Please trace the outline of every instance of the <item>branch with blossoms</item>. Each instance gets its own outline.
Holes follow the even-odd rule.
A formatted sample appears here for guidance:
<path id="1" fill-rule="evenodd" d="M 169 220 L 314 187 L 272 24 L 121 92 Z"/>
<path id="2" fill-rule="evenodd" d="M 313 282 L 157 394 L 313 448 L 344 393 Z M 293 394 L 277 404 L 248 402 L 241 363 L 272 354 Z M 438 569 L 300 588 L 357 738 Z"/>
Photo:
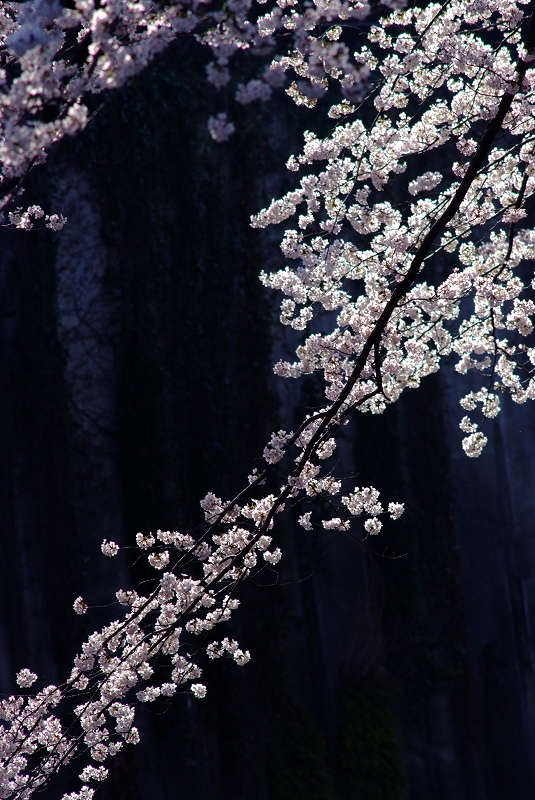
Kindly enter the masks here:
<path id="1" fill-rule="evenodd" d="M 30 0 L 16 4 L 0 1 L 0 208 L 17 199 L 24 178 L 34 166 L 45 162 L 49 148 L 64 137 L 83 130 L 91 117 L 86 98 L 121 86 L 153 61 L 175 38 L 193 34 L 213 55 L 206 67 L 206 79 L 217 91 L 231 82 L 230 60 L 240 53 L 247 52 L 261 57 L 262 68 L 256 78 L 235 85 L 233 95 L 239 104 L 268 101 L 274 90 L 285 85 L 288 70 L 298 76 L 287 91 L 297 103 L 312 107 L 334 81 L 348 98 L 361 98 L 367 85 L 368 68 L 352 57 L 349 48 L 340 40 L 342 29 L 338 23 L 353 25 L 366 18 L 370 10 L 366 0 L 318 0 L 301 9 L 295 0 L 280 0 L 263 14 L 264 1 L 175 0 L 154 4 L 146 0 L 133 3 L 128 0 L 75 0 L 70 4 L 51 0 Z M 236 129 L 223 110 L 208 119 L 208 131 L 215 141 L 225 141 Z"/>
<path id="2" fill-rule="evenodd" d="M 4 174 L 20 175 L 40 158 L 40 148 L 83 126 L 82 93 L 117 85 L 150 59 L 176 32 L 195 31 L 217 56 L 207 75 L 215 86 L 227 83 L 229 59 L 237 50 L 277 44 L 277 33 L 292 32 L 287 54 L 271 63 L 273 75 L 292 68 L 304 83 L 294 82 L 287 91 L 295 102 L 313 108 L 334 80 L 345 96 L 326 111 L 335 127 L 324 140 L 307 132 L 303 153 L 287 161 L 290 171 L 306 170 L 297 187 L 253 218 L 255 228 L 298 218 L 284 233 L 282 252 L 299 266 L 261 275 L 265 285 L 283 291 L 281 322 L 303 332 L 323 310 L 337 319 L 328 332 L 308 331 L 293 363 L 279 362 L 274 371 L 285 378 L 321 371 L 326 383 L 326 405 L 308 415 L 297 430 L 274 432 L 264 451 L 264 465 L 236 497 L 226 502 L 210 493 L 202 501 L 206 525 L 193 533 L 161 531 L 137 535 L 137 549 L 159 576 L 145 594 L 120 589 L 116 599 L 124 609 L 117 619 L 85 640 L 66 684 L 2 701 L 0 735 L 0 796 L 27 799 L 72 757 L 80 758 L 82 789 L 64 796 L 64 800 L 91 800 L 91 782 L 106 779 L 108 759 L 140 737 L 134 724 L 136 705 L 169 698 L 186 687 L 202 699 L 202 659 L 227 656 L 243 666 L 250 657 L 233 639 L 211 639 L 214 626 L 228 621 L 238 606 L 237 585 L 266 565 L 278 565 L 282 555 L 274 540 L 276 514 L 293 504 L 324 498 L 332 516 L 306 510 L 298 519 L 302 528 L 349 531 L 355 518 L 362 518 L 365 535 L 378 534 L 384 514 L 398 520 L 404 505 L 393 501 L 384 507 L 375 488 L 357 486 L 346 492 L 324 463 L 336 452 L 336 432 L 353 411 L 380 413 L 456 353 L 458 373 L 477 372 L 487 384 L 460 400 L 464 409 L 493 419 L 500 411 L 500 392 L 520 403 L 535 398 L 535 348 L 518 340 L 532 335 L 535 306 L 520 266 L 535 257 L 535 230 L 518 227 L 526 217 L 525 205 L 535 190 L 535 120 L 534 4 L 515 0 L 457 0 L 394 12 L 369 29 L 367 45 L 350 57 L 341 23 L 360 18 L 363 5 L 331 1 L 302 10 L 281 0 L 262 16 L 251 4 L 235 3 L 214 11 L 187 4 L 161 7 L 80 4 L 45 17 L 46 6 L 39 0 L 7 15 L 5 46 L 22 64 L 22 83 L 6 78 L 6 109 L 14 108 L 15 87 L 29 104 L 28 75 L 51 55 L 64 95 L 51 76 L 49 95 L 37 86 L 35 111 L 5 113 Z M 466 415 L 461 421 L 466 455 L 478 457 L 487 439 L 477 423 Z M 267 99 L 268 77 L 238 88 L 238 102 Z M 63 128 L 36 120 L 48 103 L 57 101 Z M 212 138 L 224 139 L 232 126 L 224 116 L 210 120 Z M 37 677 L 27 669 L 18 674 L 19 686 L 30 689 Z M 71 29 L 83 49 L 75 68 Z M 447 277 L 434 281 L 434 263 L 439 259 Z M 103 555 L 115 557 L 118 545 L 104 541 Z M 89 607 L 78 597 L 74 611 L 85 614 Z M 139 9 L 148 12 L 140 33 Z"/>
<path id="3" fill-rule="evenodd" d="M 251 476 L 249 501 L 224 503 L 210 492 L 201 503 L 206 517 L 206 528 L 194 537 L 189 534 L 159 530 L 155 535 L 138 533 L 136 539 L 138 551 L 146 554 L 148 565 L 162 575 L 147 595 L 119 589 L 116 600 L 126 610 L 118 619 L 87 638 L 74 662 L 70 677 L 63 686 L 48 686 L 35 695 L 12 696 L 0 704 L 0 796 L 27 799 L 45 785 L 53 774 L 74 757 L 80 758 L 82 790 L 64 795 L 63 800 L 90 800 L 94 792 L 90 782 L 105 780 L 109 772 L 104 764 L 127 744 L 137 744 L 140 736 L 134 722 L 137 705 L 171 697 L 187 686 L 197 699 L 206 696 L 206 685 L 196 682 L 202 675 L 201 656 L 213 659 L 228 656 L 241 666 L 250 661 L 250 654 L 229 638 L 207 642 L 215 626 L 228 621 L 240 602 L 233 596 L 239 583 L 259 569 L 258 562 L 275 566 L 281 559 L 281 548 L 272 548 L 274 517 L 290 499 L 339 495 L 342 483 L 329 476 L 319 477 L 320 469 L 314 460 L 327 458 L 334 450 L 334 440 L 320 442 L 315 423 L 304 425 L 294 444 L 303 451 L 292 474 L 278 493 L 254 498 L 255 491 L 282 456 L 290 437 L 284 433 L 274 434 L 265 451 L 264 478 Z M 349 530 L 351 518 L 366 516 L 364 527 L 368 534 L 378 533 L 382 524 L 378 517 L 385 512 L 375 488 L 358 488 L 340 499 L 349 516 L 322 521 L 325 529 Z M 17 674 L 19 686 L 31 688 L 38 676 L 26 668 Z M 120 548 L 113 542 L 104 540 L 101 551 L 110 558 L 116 556 Z M 388 514 L 397 520 L 403 512 L 403 504 L 389 503 Z M 72 605 L 79 615 L 89 610 L 81 596 Z M 310 511 L 299 519 L 304 529 L 311 529 Z M 52 710 L 61 704 L 61 713 Z"/>
<path id="4" fill-rule="evenodd" d="M 291 219 L 304 204 L 297 227 L 286 230 L 282 246 L 284 254 L 301 265 L 261 277 L 265 285 L 283 291 L 281 322 L 301 331 L 323 310 L 337 313 L 337 324 L 330 333 L 311 333 L 297 350 L 298 362 L 276 364 L 276 373 L 287 378 L 322 370 L 334 416 L 355 408 L 379 414 L 408 387 L 417 387 L 424 376 L 438 370 L 443 357 L 458 354 L 457 372 L 484 371 L 492 364 L 489 386 L 468 394 L 460 403 L 471 411 L 481 402 L 483 415 L 492 419 L 500 411 L 499 393 L 508 393 L 518 404 L 535 397 L 535 349 L 517 342 L 532 333 L 535 303 L 519 296 L 532 288 L 517 275 L 521 263 L 534 258 L 535 230 L 517 228 L 526 215 L 524 204 L 535 190 L 535 158 L 533 128 L 535 70 L 533 66 L 534 15 L 526 3 L 498 2 L 485 4 L 450 2 L 394 13 L 371 30 L 368 38 L 378 54 L 369 53 L 378 73 L 370 99 L 377 115 L 369 127 L 360 119 L 336 127 L 326 140 L 306 133 L 304 152 L 286 164 L 292 172 L 326 161 L 323 171 L 312 170 L 301 178 L 299 187 L 258 214 L 252 222 L 257 228 Z M 488 439 L 467 416 L 459 424 L 468 435 L 462 443 L 467 455 L 477 457 Z M 450 161 L 451 174 L 428 170 L 403 184 L 401 175 L 433 153 L 433 160 Z M 433 280 L 433 263 L 440 254 L 448 275 L 439 285 L 421 281 L 423 271 Z M 453 143 L 467 160 L 451 164 Z M 321 432 L 333 422 L 329 416 L 317 428 Z M 497 146 L 498 134 L 506 146 Z"/>

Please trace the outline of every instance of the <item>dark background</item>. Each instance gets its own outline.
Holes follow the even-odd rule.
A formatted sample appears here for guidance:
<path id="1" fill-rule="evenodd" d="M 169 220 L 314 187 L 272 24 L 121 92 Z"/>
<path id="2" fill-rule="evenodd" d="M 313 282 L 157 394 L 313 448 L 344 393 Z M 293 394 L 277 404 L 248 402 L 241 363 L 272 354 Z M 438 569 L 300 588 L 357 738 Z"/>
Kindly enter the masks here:
<path id="1" fill-rule="evenodd" d="M 288 187 L 280 165 L 299 148 L 300 133 L 312 120 L 281 97 L 268 107 L 233 110 L 239 132 L 223 146 L 212 143 L 205 129 L 216 96 L 206 84 L 197 46 L 180 42 L 127 88 L 98 100 L 96 116 L 83 135 L 61 144 L 31 177 L 24 199 L 69 216 L 62 233 L 1 231 L 0 424 L 0 681 L 2 691 L 15 691 L 14 673 L 24 665 L 37 670 L 43 681 L 63 681 L 83 638 L 106 619 L 106 608 L 77 618 L 71 604 L 80 593 L 93 605 L 112 603 L 116 589 L 133 584 L 125 560 L 104 558 L 99 551 L 103 537 L 129 544 L 138 530 L 189 529 L 200 521 L 199 501 L 209 489 L 226 498 L 243 486 L 272 429 L 295 426 L 305 407 L 321 402 L 321 384 L 311 377 L 301 382 L 276 380 L 270 366 L 296 344 L 277 321 L 277 298 L 261 287 L 257 273 L 283 265 L 277 245 L 281 232 L 251 230 L 248 217 Z M 376 485 L 388 500 L 405 501 L 408 513 L 365 546 L 342 533 L 309 534 L 298 527 L 290 510 L 280 524 L 281 568 L 242 588 L 242 606 L 228 630 L 254 657 L 244 669 L 218 661 L 205 669 L 208 698 L 179 697 L 170 710 L 145 708 L 139 717 L 143 743 L 120 754 L 97 798 L 121 800 L 525 800 L 535 793 L 535 716 L 533 679 L 535 418 L 532 406 L 510 406 L 484 429 L 490 440 L 481 458 L 472 462 L 461 450 L 459 397 L 467 391 L 467 380 L 449 369 L 410 391 L 382 416 L 360 415 L 343 432 L 340 469 L 361 485 Z M 80 787 L 74 782 L 45 793 L 51 800 Z"/>

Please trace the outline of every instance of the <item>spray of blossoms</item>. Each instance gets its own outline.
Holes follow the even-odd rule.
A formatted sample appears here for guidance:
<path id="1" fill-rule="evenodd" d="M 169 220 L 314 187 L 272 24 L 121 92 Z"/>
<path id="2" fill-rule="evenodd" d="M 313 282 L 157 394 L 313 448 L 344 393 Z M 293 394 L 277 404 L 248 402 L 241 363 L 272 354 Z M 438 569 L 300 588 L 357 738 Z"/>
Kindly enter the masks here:
<path id="1" fill-rule="evenodd" d="M 273 546 L 274 515 L 283 510 L 289 498 L 331 498 L 340 494 L 341 482 L 327 476 L 322 477 L 315 459 L 324 459 L 335 449 L 332 440 L 314 442 L 316 425 L 305 422 L 297 434 L 274 434 L 265 452 L 265 468 L 261 474 L 251 475 L 249 486 L 229 504 L 209 493 L 201 503 L 207 524 L 195 536 L 170 530 L 136 534 L 137 550 L 156 574 L 151 591 L 143 595 L 130 589 L 117 591 L 118 606 L 124 609 L 113 622 L 88 637 L 76 658 L 69 678 L 63 686 L 49 685 L 36 694 L 13 696 L 0 702 L 0 798 L 30 798 L 51 776 L 76 755 L 82 789 L 65 795 L 62 800 L 91 800 L 94 790 L 92 783 L 105 780 L 109 772 L 106 763 L 126 745 L 140 741 L 135 723 L 136 708 L 140 703 L 167 702 L 178 692 L 188 690 L 200 699 L 206 695 L 206 686 L 200 682 L 202 658 L 231 657 L 239 667 L 250 661 L 250 654 L 227 636 L 214 640 L 212 632 L 217 625 L 227 622 L 240 602 L 234 595 L 237 586 L 245 577 L 267 565 L 275 566 L 281 560 L 281 549 Z M 349 530 L 353 518 L 365 516 L 364 527 L 367 535 L 377 534 L 382 524 L 378 517 L 386 513 L 375 488 L 357 488 L 339 500 L 345 514 L 319 523 L 326 529 Z M 278 494 L 258 495 L 259 488 L 291 442 L 297 447 L 296 466 Z M 38 675 L 25 668 L 16 675 L 20 688 L 31 688 Z M 116 543 L 104 539 L 101 548 L 104 555 L 114 558 L 120 550 Z M 395 520 L 403 513 L 403 504 L 389 503 L 388 514 Z M 86 614 L 89 607 L 80 596 L 73 603 L 75 613 Z M 306 531 L 312 527 L 311 511 L 299 518 Z"/>
<path id="2" fill-rule="evenodd" d="M 137 6 L 76 4 L 74 10 L 29 3 L 5 16 L 6 48 L 23 64 L 40 64 L 39 53 L 54 52 L 59 60 L 71 27 L 87 49 L 86 61 L 71 70 L 66 59 L 56 139 L 28 124 L 28 116 L 14 114 L 12 127 L 22 143 L 19 152 L 5 132 L 4 179 L 16 181 L 49 143 L 85 125 L 81 95 L 117 84 L 139 67 L 126 57 L 145 63 L 179 30 L 194 30 L 215 54 L 207 76 L 216 85 L 225 85 L 230 55 L 288 31 L 293 33 L 287 53 L 271 63 L 270 75 L 293 69 L 301 79 L 288 88 L 293 101 L 313 108 L 335 82 L 338 95 L 328 111 L 334 130 L 324 140 L 307 133 L 303 153 L 287 162 L 290 170 L 302 173 L 297 188 L 254 217 L 255 227 L 296 219 L 283 236 L 283 253 L 298 265 L 261 278 L 266 285 L 284 292 L 280 320 L 305 334 L 294 363 L 277 363 L 276 374 L 290 378 L 321 370 L 326 382 L 326 405 L 309 414 L 297 430 L 274 432 L 264 451 L 263 467 L 254 471 L 242 492 L 227 502 L 210 493 L 202 501 L 206 524 L 194 534 L 165 531 L 137 535 L 137 549 L 157 576 L 144 594 L 121 589 L 116 596 L 123 613 L 84 642 L 67 683 L 3 700 L 0 736 L 0 797 L 28 798 L 74 755 L 80 758 L 82 787 L 63 800 L 91 800 L 94 781 L 105 780 L 108 760 L 126 744 L 138 742 L 134 711 L 139 703 L 161 702 L 187 687 L 199 699 L 207 692 L 200 679 L 203 659 L 227 656 L 243 666 L 250 655 L 226 635 L 213 640 L 212 630 L 237 609 L 236 586 L 263 565 L 276 566 L 282 555 L 274 540 L 276 515 L 289 504 L 301 504 L 300 527 L 349 531 L 358 517 L 366 537 L 379 533 L 385 514 L 396 520 L 404 512 L 402 503 L 383 504 L 375 487 L 343 486 L 328 467 L 336 448 L 336 432 L 354 410 L 378 413 L 454 354 L 458 372 L 481 375 L 481 387 L 462 398 L 463 409 L 495 418 L 503 392 L 519 403 L 534 397 L 535 348 L 528 346 L 535 310 L 525 263 L 534 257 L 535 231 L 521 225 L 535 187 L 535 80 L 533 3 L 508 0 L 451 0 L 408 10 L 396 10 L 368 30 L 366 44 L 353 54 L 344 43 L 344 25 L 352 29 L 365 7 L 343 2 L 316 3 L 304 9 L 280 1 L 262 15 L 253 5 L 229 4 L 220 18 L 187 6 L 148 8 L 140 29 Z M 487 439 L 476 421 L 467 415 L 461 421 L 467 455 L 478 456 Z M 268 97 L 268 78 L 238 88 L 240 103 Z M 223 140 L 233 124 L 220 113 L 210 120 L 212 137 Z M 336 324 L 318 334 L 310 327 L 323 309 Z M 17 675 L 20 688 L 31 688 L 37 676 L 25 669 Z M 105 540 L 103 554 L 114 558 L 119 547 Z M 6 99 L 18 84 L 6 74 Z M 85 614 L 88 605 L 78 597 L 74 610 Z M 11 101 L 7 101 L 4 131 L 8 131 Z M 442 277 L 437 281 L 434 263 L 440 263 Z"/>
<path id="3" fill-rule="evenodd" d="M 16 4 L 0 1 L 0 192 L 4 205 L 15 197 L 28 170 L 45 160 L 48 148 L 66 135 L 72 135 L 85 128 L 90 116 L 85 98 L 119 86 L 146 67 L 175 37 L 192 34 L 209 49 L 213 58 L 206 67 L 206 79 L 218 90 L 231 82 L 230 62 L 234 55 L 248 51 L 261 56 L 262 66 L 257 76 L 244 84 L 235 82 L 233 95 L 240 105 L 269 99 L 274 89 L 286 84 L 286 71 L 297 74 L 287 91 L 298 102 L 312 107 L 327 90 L 329 81 L 338 81 L 347 97 L 361 97 L 369 69 L 354 59 L 348 47 L 339 40 L 342 30 L 338 22 L 353 23 L 363 19 L 370 9 L 364 0 L 316 0 L 302 10 L 294 0 L 278 0 L 266 14 L 264 3 L 250 0 L 176 0 L 154 4 L 146 0 L 74 0 L 68 4 L 53 0 L 29 0 Z M 235 129 L 223 110 L 208 119 L 208 132 L 217 141 L 225 141 Z"/>
<path id="4" fill-rule="evenodd" d="M 310 332 L 297 351 L 297 361 L 277 363 L 276 374 L 292 378 L 318 370 L 323 371 L 330 408 L 321 425 L 355 407 L 379 414 L 408 387 L 417 387 L 423 377 L 438 370 L 444 357 L 457 357 L 456 371 L 481 375 L 481 388 L 461 400 L 464 409 L 493 419 L 500 410 L 500 395 L 507 394 L 518 404 L 535 397 L 535 350 L 529 343 L 535 310 L 527 262 L 535 257 L 535 230 L 521 226 L 526 214 L 525 205 L 535 190 L 535 83 L 533 3 L 523 2 L 468 2 L 464 0 L 393 12 L 380 26 L 372 26 L 361 54 L 372 71 L 368 114 L 337 125 L 325 140 L 306 133 L 303 153 L 287 162 L 289 170 L 304 172 L 298 187 L 257 215 L 252 222 L 258 227 L 297 218 L 285 232 L 282 248 L 286 258 L 299 264 L 262 277 L 265 285 L 282 291 L 281 322 L 304 331 L 321 311 L 336 312 L 336 324 L 325 333 Z M 465 415 L 460 423 L 466 455 L 477 458 L 487 440 L 477 420 Z M 436 263 L 444 277 L 437 281 Z"/>

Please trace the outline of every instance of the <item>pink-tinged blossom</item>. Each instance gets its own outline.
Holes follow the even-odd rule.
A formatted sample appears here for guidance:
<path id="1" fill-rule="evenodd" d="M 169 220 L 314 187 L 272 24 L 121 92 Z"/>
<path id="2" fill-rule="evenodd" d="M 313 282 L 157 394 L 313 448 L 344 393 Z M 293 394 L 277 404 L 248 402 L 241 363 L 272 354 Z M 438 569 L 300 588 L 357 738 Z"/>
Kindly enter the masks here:
<path id="1" fill-rule="evenodd" d="M 299 525 L 308 531 L 311 531 L 313 526 L 312 525 L 311 516 L 312 512 L 309 511 L 302 515 L 298 519 Z"/>
<path id="2" fill-rule="evenodd" d="M 107 778 L 108 774 L 108 770 L 104 767 L 100 767 L 86 766 L 82 772 L 79 776 L 81 780 L 85 783 L 91 780 L 99 781 L 103 781 Z"/>
<path id="3" fill-rule="evenodd" d="M 404 504 L 394 502 L 390 502 L 388 506 L 388 512 L 391 518 L 395 520 L 399 519 L 404 512 Z"/>
<path id="4" fill-rule="evenodd" d="M 168 551 L 164 551 L 160 553 L 154 553 L 148 556 L 148 560 L 151 566 L 159 570 L 164 569 L 168 565 L 170 560 Z"/>
<path id="5" fill-rule="evenodd" d="M 150 549 L 154 545 L 155 541 L 154 537 L 150 534 L 136 533 L 136 540 L 137 546 L 143 549 Z"/>
<path id="6" fill-rule="evenodd" d="M 442 180 L 442 174 L 438 172 L 426 172 L 408 184 L 408 190 L 411 195 L 416 195 L 420 193 L 429 191 L 435 188 Z"/>
<path id="7" fill-rule="evenodd" d="M 25 668 L 16 674 L 16 681 L 18 685 L 22 688 L 27 688 L 33 685 L 37 679 L 38 675 Z"/>
<path id="8" fill-rule="evenodd" d="M 64 794 L 61 800 L 92 800 L 94 795 L 95 790 L 87 786 L 83 786 L 79 792 Z"/>
<path id="9" fill-rule="evenodd" d="M 208 131 L 212 139 L 219 143 L 226 142 L 235 131 L 235 125 L 231 122 L 228 121 L 227 114 L 222 112 L 215 116 L 211 116 L 208 121 Z"/>
<path id="10" fill-rule="evenodd" d="M 373 518 L 367 519 L 364 524 L 364 527 L 367 533 L 371 535 L 377 535 L 382 528 L 382 522 L 374 516 Z"/>
<path id="11" fill-rule="evenodd" d="M 73 606 L 74 611 L 78 614 L 81 615 L 86 613 L 88 609 L 88 605 L 85 602 L 81 596 L 74 601 Z"/>
<path id="12" fill-rule="evenodd" d="M 264 450 L 263 455 L 264 458 L 268 464 L 272 464 L 276 463 L 282 459 L 284 455 L 286 443 L 292 438 L 293 432 L 288 433 L 281 429 L 278 433 L 272 433 L 270 441 Z"/>
<path id="13" fill-rule="evenodd" d="M 119 546 L 115 542 L 104 539 L 101 546 L 101 550 L 103 554 L 109 557 L 115 557 L 119 551 Z"/>
<path id="14" fill-rule="evenodd" d="M 65 226 L 67 222 L 67 218 L 60 214 L 53 214 L 51 215 L 46 215 L 46 227 L 54 231 L 59 231 Z"/>
<path id="15" fill-rule="evenodd" d="M 472 458 L 477 458 L 481 453 L 484 446 L 487 442 L 487 437 L 481 432 L 476 432 L 464 438 L 462 442 L 462 446 L 466 454 L 467 455 Z"/>
<path id="16" fill-rule="evenodd" d="M 280 548 L 276 548 L 273 552 L 267 551 L 267 550 L 263 552 L 263 559 L 272 565 L 276 565 L 281 559 L 282 555 Z"/>

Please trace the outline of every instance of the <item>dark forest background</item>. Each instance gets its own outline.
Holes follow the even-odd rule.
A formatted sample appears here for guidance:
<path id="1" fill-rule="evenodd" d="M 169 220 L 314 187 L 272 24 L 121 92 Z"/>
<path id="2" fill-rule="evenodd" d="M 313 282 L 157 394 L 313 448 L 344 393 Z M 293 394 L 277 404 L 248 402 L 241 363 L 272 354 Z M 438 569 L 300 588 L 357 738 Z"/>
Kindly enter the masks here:
<path id="1" fill-rule="evenodd" d="M 0 689 L 15 692 L 14 672 L 28 665 L 45 681 L 63 681 L 85 634 L 106 620 L 116 589 L 136 583 L 124 560 L 103 558 L 99 549 L 103 537 L 130 544 L 138 530 L 189 529 L 201 520 L 199 501 L 209 489 L 226 498 L 243 486 L 272 429 L 295 426 L 307 407 L 321 402 L 321 383 L 314 378 L 292 383 L 274 378 L 270 365 L 295 344 L 277 322 L 277 298 L 262 288 L 257 273 L 283 265 L 277 245 L 281 232 L 251 230 L 248 217 L 291 185 L 280 166 L 300 145 L 301 132 L 313 119 L 281 97 L 268 107 L 233 110 L 239 132 L 223 146 L 211 142 L 205 124 L 217 101 L 202 74 L 203 55 L 194 43 L 178 42 L 160 61 L 120 92 L 98 98 L 93 121 L 81 136 L 61 143 L 29 181 L 24 199 L 69 217 L 63 232 L 1 230 L 0 283 Z M 254 655 L 245 669 L 221 662 L 206 665 L 207 699 L 181 696 L 170 709 L 147 707 L 140 715 L 142 742 L 115 759 L 110 781 L 96 793 L 101 800 L 530 800 L 535 793 L 534 598 L 535 414 L 532 406 L 505 406 L 503 414 L 488 424 L 489 445 L 476 462 L 462 454 L 458 398 L 467 391 L 466 380 L 450 370 L 429 379 L 381 416 L 360 415 L 343 432 L 340 470 L 406 504 L 406 515 L 365 545 L 341 533 L 310 534 L 299 528 L 289 510 L 278 531 L 284 556 L 279 569 L 242 586 L 242 606 L 228 632 Z M 75 773 L 45 793 L 47 800 L 78 788 Z M 79 594 L 99 608 L 80 619 L 71 608 Z"/>

